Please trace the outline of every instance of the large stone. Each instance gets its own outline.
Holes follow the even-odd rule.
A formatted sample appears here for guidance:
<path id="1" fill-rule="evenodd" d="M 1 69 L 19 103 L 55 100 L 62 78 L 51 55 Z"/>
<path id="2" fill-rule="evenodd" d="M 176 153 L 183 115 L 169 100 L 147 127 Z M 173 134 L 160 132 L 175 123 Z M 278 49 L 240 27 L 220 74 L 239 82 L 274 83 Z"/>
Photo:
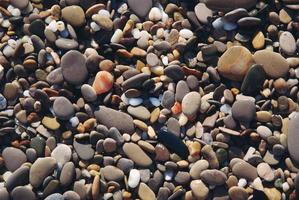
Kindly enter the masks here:
<path id="1" fill-rule="evenodd" d="M 182 112 L 189 118 L 194 118 L 200 107 L 201 103 L 201 95 L 197 92 L 191 92 L 184 96 L 184 97 L 182 101 Z"/>
<path id="2" fill-rule="evenodd" d="M 77 27 L 82 26 L 85 22 L 85 14 L 83 10 L 80 6 L 72 5 L 73 6 L 68 6 L 62 9 L 61 12 L 62 18 L 71 25 L 75 27 Z"/>
<path id="3" fill-rule="evenodd" d="M 5 166 L 9 171 L 13 172 L 17 169 L 24 163 L 28 160 L 27 159 L 25 153 L 19 149 L 12 147 L 8 147 L 4 149 L 2 153 L 2 158 L 3 156 Z"/>
<path id="4" fill-rule="evenodd" d="M 131 142 L 132 143 L 125 143 L 123 146 L 123 150 L 128 157 L 132 160 L 139 166 L 143 167 L 147 167 L 151 165 L 152 163 L 152 161 L 150 157 L 136 144 Z"/>
<path id="5" fill-rule="evenodd" d="M 66 98 L 62 96 L 57 98 L 56 98 L 53 104 L 53 110 L 58 119 L 67 120 L 69 119 L 74 115 L 75 111 L 73 104 Z"/>
<path id="6" fill-rule="evenodd" d="M 94 113 L 97 120 L 97 121 L 106 126 L 109 128 L 113 127 L 117 128 L 120 132 L 129 133 L 133 133 L 134 131 L 134 129 L 133 118 L 129 115 L 125 113 L 118 111 L 112 109 L 104 106 L 100 106 L 98 111 L 94 111 L 96 112 Z"/>
<path id="7" fill-rule="evenodd" d="M 289 122 L 288 132 L 287 139 L 288 146 L 288 150 L 292 159 L 298 164 L 299 164 L 299 136 L 298 132 L 299 128 L 299 112 L 294 112 Z"/>
<path id="8" fill-rule="evenodd" d="M 153 4 L 152 0 L 127 0 L 128 5 L 129 7 L 137 16 L 142 17 L 146 17 L 153 5 Z"/>
<path id="9" fill-rule="evenodd" d="M 230 48 L 219 58 L 218 63 L 218 70 L 221 75 L 226 78 L 231 80 L 238 81 L 242 81 L 247 72 L 254 62 L 253 57 L 251 53 L 247 48 L 240 46 L 235 46 Z"/>
<path id="10" fill-rule="evenodd" d="M 266 74 L 262 66 L 260 65 L 253 65 L 248 71 L 243 81 L 241 88 L 242 93 L 245 95 L 253 95 L 251 96 L 257 95 L 262 88 L 264 81 L 266 77 Z"/>

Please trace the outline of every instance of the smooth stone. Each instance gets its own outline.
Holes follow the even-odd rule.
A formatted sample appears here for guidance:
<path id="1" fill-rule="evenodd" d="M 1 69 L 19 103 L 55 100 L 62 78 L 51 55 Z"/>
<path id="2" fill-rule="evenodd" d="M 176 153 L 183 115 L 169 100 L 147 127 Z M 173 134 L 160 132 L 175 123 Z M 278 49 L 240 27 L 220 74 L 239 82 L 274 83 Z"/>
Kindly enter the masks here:
<path id="1" fill-rule="evenodd" d="M 200 177 L 203 181 L 209 185 L 222 185 L 226 182 L 227 178 L 227 177 L 224 172 L 220 171 L 221 170 L 212 169 L 210 170 L 208 169 L 201 172 Z"/>
<path id="2" fill-rule="evenodd" d="M 104 106 L 99 106 L 99 110 L 94 112 L 95 118 L 96 116 L 97 121 L 104 125 L 108 128 L 114 127 L 118 129 L 121 132 L 128 133 L 130 134 L 134 132 L 134 129 L 133 118 L 129 115 L 125 113 L 118 111 L 112 109 Z"/>
<path id="3" fill-rule="evenodd" d="M 248 11 L 246 9 L 242 8 L 237 8 L 225 14 L 224 17 L 225 20 L 231 22 L 237 22 L 240 18 L 248 16 Z"/>
<path id="4" fill-rule="evenodd" d="M 18 89 L 16 85 L 12 83 L 6 83 L 3 90 L 3 96 L 8 100 L 14 100 L 18 95 Z"/>
<path id="5" fill-rule="evenodd" d="M 21 165 L 27 161 L 27 159 L 25 153 L 19 149 L 12 147 L 7 147 L 3 150 L 2 155 L 4 162 L 5 166 L 9 171 L 13 172 L 18 169 Z"/>
<path id="6" fill-rule="evenodd" d="M 194 195 L 194 197 L 200 200 L 203 200 L 207 198 L 209 193 L 209 188 L 200 180 L 192 180 L 190 184 L 191 192 L 192 190 L 192 195 Z"/>
<path id="7" fill-rule="evenodd" d="M 88 102 L 92 102 L 96 100 L 97 99 L 97 95 L 93 87 L 87 84 L 83 84 L 81 87 L 81 93 L 85 101 L 86 100 Z"/>
<path id="8" fill-rule="evenodd" d="M 73 162 L 68 162 L 64 164 L 61 171 L 59 179 L 60 183 L 61 186 L 63 187 L 67 187 L 72 184 L 73 180 L 74 182 L 76 172 L 75 170 L 75 166 Z"/>
<path id="9" fill-rule="evenodd" d="M 121 170 L 126 174 L 128 174 L 129 173 L 132 168 L 133 170 L 134 164 L 135 163 L 131 160 L 126 158 L 120 158 L 118 162 L 117 163 L 117 167 Z"/>
<path id="10" fill-rule="evenodd" d="M 93 158 L 95 152 L 94 149 L 93 149 L 91 144 L 81 144 L 74 140 L 73 145 L 74 148 L 80 158 L 84 160 L 91 160 L 89 159 Z"/>
<path id="11" fill-rule="evenodd" d="M 45 35 L 44 34 L 45 25 L 44 21 L 40 20 L 41 19 L 38 19 L 34 20 L 34 21 L 30 23 L 28 30 L 34 35 L 36 35 L 42 38 L 44 38 Z"/>
<path id="12" fill-rule="evenodd" d="M 154 66 L 158 65 L 159 63 L 159 59 L 157 55 L 153 53 L 149 53 L 148 55 L 147 53 L 146 60 L 149 66 L 153 67 Z"/>
<path id="13" fill-rule="evenodd" d="M 149 20 L 154 21 L 158 21 L 162 19 L 162 13 L 160 9 L 156 7 L 155 7 L 151 8 L 151 9 L 148 15 L 149 19 Z"/>
<path id="14" fill-rule="evenodd" d="M 157 134 L 158 138 L 158 141 L 162 143 L 164 145 L 171 151 L 175 153 L 182 158 L 185 159 L 189 156 L 189 151 L 187 147 L 180 138 L 175 135 L 175 134 L 168 132 L 164 130 L 160 130 Z"/>
<path id="15" fill-rule="evenodd" d="M 254 37 L 252 41 L 252 44 L 255 49 L 262 49 L 264 47 L 265 43 L 265 37 L 263 33 L 263 31 L 262 33 L 261 31 L 257 33 Z"/>
<path id="16" fill-rule="evenodd" d="M 79 45 L 77 41 L 73 39 L 64 38 L 60 38 L 55 41 L 55 45 L 59 48 L 64 50 L 68 50 L 77 49 Z"/>
<path id="17" fill-rule="evenodd" d="M 249 9 L 255 6 L 256 4 L 256 0 L 241 0 L 243 1 L 235 0 L 229 0 L 225 1 L 217 0 L 207 0 L 206 3 L 207 7 L 213 10 L 218 11 L 222 11 L 227 12 L 238 8 L 242 8 Z"/>
<path id="18" fill-rule="evenodd" d="M 4 110 L 7 106 L 7 101 L 5 97 L 1 94 L 0 95 L 0 110 Z"/>
<path id="19" fill-rule="evenodd" d="M 192 118 L 195 117 L 200 107 L 201 103 L 201 95 L 197 92 L 191 92 L 187 94 L 186 94 L 183 99 L 182 102 L 182 111 L 188 118 Z"/>
<path id="20" fill-rule="evenodd" d="M 175 102 L 175 95 L 172 91 L 168 90 L 164 92 L 162 97 L 161 104 L 164 108 L 171 109 L 172 105 L 173 106 Z"/>
<path id="21" fill-rule="evenodd" d="M 98 14 L 96 14 L 92 16 L 92 20 L 94 20 L 101 28 L 105 30 L 110 31 L 113 29 L 113 22 L 110 18 L 110 17 Z"/>
<path id="22" fill-rule="evenodd" d="M 119 181 L 123 179 L 124 178 L 124 174 L 121 170 L 114 166 L 109 165 L 101 169 L 101 173 L 107 181 Z"/>
<path id="23" fill-rule="evenodd" d="M 282 199 L 282 195 L 281 195 L 280 191 L 275 188 L 264 188 L 264 192 L 268 198 L 268 199 L 275 200 L 280 200 Z"/>
<path id="24" fill-rule="evenodd" d="M 207 169 L 208 169 L 209 165 L 209 162 L 205 160 L 199 160 L 195 162 L 190 169 L 190 176 L 194 179 L 200 179 L 200 176 L 201 172 Z"/>
<path id="25" fill-rule="evenodd" d="M 5 187 L 1 188 L 0 189 L 0 199 L 3 200 L 10 200 L 9 194 Z"/>
<path id="26" fill-rule="evenodd" d="M 136 144 L 131 142 L 132 143 L 125 143 L 122 148 L 123 148 L 123 150 L 127 156 L 129 158 L 134 161 L 137 165 L 143 167 L 147 167 L 151 165 L 152 163 L 152 161 L 150 157 Z"/>
<path id="27" fill-rule="evenodd" d="M 53 110 L 57 118 L 64 120 L 68 120 L 69 119 L 74 115 L 75 111 L 73 104 L 66 98 L 62 96 L 56 98 L 53 104 Z"/>
<path id="28" fill-rule="evenodd" d="M 76 5 L 71 5 L 73 6 L 68 6 L 63 8 L 61 11 L 61 15 L 64 20 L 74 27 L 78 27 L 82 26 L 85 22 L 85 15 L 84 11 L 81 7 Z"/>
<path id="29" fill-rule="evenodd" d="M 47 176 L 53 172 L 56 167 L 57 163 L 55 159 L 50 157 L 46 157 L 44 158 L 38 158 L 32 165 L 30 169 L 29 179 L 30 183 L 34 188 L 38 188 L 42 183 Z"/>
<path id="30" fill-rule="evenodd" d="M 129 78 L 122 83 L 123 89 L 126 90 L 130 89 L 131 88 L 140 88 L 143 83 L 148 79 L 150 78 L 150 75 L 145 73 L 142 73 L 138 74 Z"/>
<path id="31" fill-rule="evenodd" d="M 23 199 L 30 200 L 35 200 L 37 199 L 35 194 L 30 187 L 26 186 L 19 186 L 15 188 L 14 188 L 12 192 L 11 193 L 12 200 L 19 200 Z"/>
<path id="32" fill-rule="evenodd" d="M 167 122 L 166 124 L 167 126 L 167 130 L 174 134 L 178 137 L 180 137 L 181 130 L 179 129 L 181 128 L 178 120 L 173 117 L 170 117 Z"/>
<path id="33" fill-rule="evenodd" d="M 144 184 L 146 183 L 141 182 L 138 189 L 138 196 L 139 196 L 141 200 L 154 200 L 156 199 L 156 195 L 155 194 L 148 185 Z"/>
<path id="34" fill-rule="evenodd" d="M 234 186 L 230 188 L 228 192 L 230 198 L 234 200 L 243 200 L 248 199 L 248 194 L 246 190 L 244 188 L 236 186 Z"/>
<path id="35" fill-rule="evenodd" d="M 295 54 L 297 48 L 296 46 L 296 42 L 294 37 L 291 32 L 286 31 L 282 33 L 281 33 L 279 38 L 279 42 L 280 46 L 282 52 L 288 55 L 294 55 L 294 52 Z"/>
<path id="36" fill-rule="evenodd" d="M 29 172 L 30 168 L 27 166 L 22 166 L 13 172 L 8 178 L 5 185 L 8 191 L 10 191 L 14 188 L 18 186 L 23 186 L 29 183 Z"/>
<path id="37" fill-rule="evenodd" d="M 71 191 L 67 191 L 63 193 L 64 200 L 80 200 L 80 196 L 75 192 L 70 190 Z"/>
<path id="38" fill-rule="evenodd" d="M 58 146 L 52 151 L 51 156 L 52 157 L 58 162 L 56 163 L 61 163 L 59 164 L 63 165 L 67 162 L 71 160 L 72 152 L 71 148 L 67 145 L 63 144 L 58 144 Z"/>
<path id="39" fill-rule="evenodd" d="M 62 74 L 65 80 L 71 84 L 78 85 L 82 84 L 88 76 L 88 72 L 86 66 L 86 59 L 83 54 L 76 50 L 71 50 L 62 56 L 60 65 L 62 70 Z"/>
<path id="40" fill-rule="evenodd" d="M 264 163 L 260 163 L 257 167 L 257 172 L 259 176 L 260 177 L 265 180 L 270 182 L 271 181 L 275 180 L 274 179 L 274 172 L 269 165 L 270 164 Z"/>
<path id="41" fill-rule="evenodd" d="M 232 173 L 238 177 L 241 178 L 245 178 L 247 180 L 252 181 L 256 178 L 258 177 L 257 170 L 255 167 L 248 163 L 244 161 L 239 161 L 239 162 L 234 165 L 233 165 L 232 169 Z"/>
<path id="42" fill-rule="evenodd" d="M 165 76 L 166 74 L 167 76 L 175 81 L 178 81 L 184 79 L 185 74 L 184 73 L 183 69 L 178 65 L 170 65 L 164 69 Z"/>
<path id="43" fill-rule="evenodd" d="M 240 19 L 239 19 L 237 23 L 240 27 L 249 28 L 258 26 L 261 22 L 261 19 L 256 17 L 244 17 Z"/>
<path id="44" fill-rule="evenodd" d="M 60 67 L 58 68 L 57 68 L 52 71 L 48 74 L 46 79 L 48 83 L 53 84 L 59 84 L 63 82 L 64 80 L 62 73 L 62 68 Z"/>
<path id="45" fill-rule="evenodd" d="M 248 71 L 242 83 L 241 90 L 244 95 L 247 95 L 254 96 L 258 94 L 262 88 L 264 81 L 266 77 L 266 74 L 262 66 L 260 65 L 253 65 Z"/>
<path id="46" fill-rule="evenodd" d="M 213 15 L 212 10 L 211 10 L 208 8 L 207 8 L 206 4 L 202 3 L 198 3 L 194 8 L 194 13 L 195 11 L 196 16 L 200 22 L 205 24 L 208 23 L 208 18 L 212 17 Z"/>
<path id="47" fill-rule="evenodd" d="M 299 128 L 299 112 L 294 112 L 296 113 L 293 113 L 289 121 L 288 126 L 287 145 L 289 153 L 294 162 L 296 162 L 298 165 L 299 163 L 299 142 L 298 144 L 299 138 L 298 132 Z"/>
<path id="48" fill-rule="evenodd" d="M 107 92 L 113 87 L 114 77 L 109 72 L 105 71 L 101 71 L 97 73 L 94 81 L 92 86 L 96 93 L 97 94 L 99 95 Z"/>
<path id="49" fill-rule="evenodd" d="M 190 182 L 190 174 L 188 172 L 180 171 L 175 175 L 174 180 L 175 182 L 181 185 L 185 185 Z"/>
<path id="50" fill-rule="evenodd" d="M 269 164 L 270 165 L 277 165 L 279 163 L 280 159 L 280 158 L 275 157 L 273 153 L 270 151 L 268 149 L 263 158 L 263 161 Z"/>
<path id="51" fill-rule="evenodd" d="M 254 102 L 253 102 L 249 100 L 239 100 L 235 101 L 232 107 L 232 115 L 234 119 L 241 122 L 245 122 L 249 123 L 255 118 L 256 112 L 256 108 Z"/>
<path id="52" fill-rule="evenodd" d="M 128 182 L 128 186 L 131 188 L 136 188 L 138 185 L 140 181 L 141 175 L 139 171 L 140 170 L 135 169 L 131 169 L 129 175 Z"/>
<path id="53" fill-rule="evenodd" d="M 29 0 L 21 0 L 23 1 L 17 0 L 10 0 L 10 2 L 12 6 L 21 10 L 25 9 L 28 5 L 29 4 Z"/>
<path id="54" fill-rule="evenodd" d="M 181 80 L 181 81 L 178 82 L 176 86 L 175 100 L 179 102 L 183 102 L 182 101 L 185 95 L 189 93 L 190 91 L 190 90 L 186 81 Z"/>
<path id="55" fill-rule="evenodd" d="M 56 118 L 53 118 L 45 116 L 42 120 L 42 124 L 47 128 L 51 130 L 56 130 L 60 128 L 60 124 L 57 122 Z"/>
<path id="56" fill-rule="evenodd" d="M 152 0 L 127 0 L 128 5 L 131 10 L 138 16 L 142 18 L 146 17 L 148 14 L 153 5 L 153 4 Z M 143 6 L 140 6 L 141 5 Z"/>
<path id="57" fill-rule="evenodd" d="M 46 198 L 44 199 L 46 200 L 64 200 L 64 199 L 63 195 L 62 195 L 58 193 L 55 193 L 50 195 Z"/>
<path id="58" fill-rule="evenodd" d="M 123 144 L 124 142 L 124 138 L 117 128 L 113 127 L 108 131 L 108 136 L 115 140 L 118 145 Z"/>
<path id="59" fill-rule="evenodd" d="M 253 58 L 256 63 L 261 65 L 266 73 L 266 74 L 272 78 L 278 78 L 282 77 L 286 75 L 289 69 L 289 65 L 285 58 L 280 55 L 279 53 L 273 52 L 269 50 L 259 50 L 254 53 Z"/>
<path id="60" fill-rule="evenodd" d="M 136 118 L 137 118 L 144 121 L 149 119 L 151 114 L 150 113 L 146 107 L 142 106 L 135 107 L 131 106 L 129 106 L 127 110 L 129 114 Z"/>
<path id="61" fill-rule="evenodd" d="M 272 135 L 272 132 L 268 127 L 264 126 L 258 126 L 257 128 L 257 132 L 261 138 L 263 138 L 265 140 Z"/>
<path id="62" fill-rule="evenodd" d="M 247 48 L 240 46 L 234 46 L 230 48 L 219 58 L 217 66 L 218 66 L 218 68 L 219 74 L 228 79 L 236 81 L 242 81 L 247 72 L 254 62 L 253 57 L 251 53 Z"/>

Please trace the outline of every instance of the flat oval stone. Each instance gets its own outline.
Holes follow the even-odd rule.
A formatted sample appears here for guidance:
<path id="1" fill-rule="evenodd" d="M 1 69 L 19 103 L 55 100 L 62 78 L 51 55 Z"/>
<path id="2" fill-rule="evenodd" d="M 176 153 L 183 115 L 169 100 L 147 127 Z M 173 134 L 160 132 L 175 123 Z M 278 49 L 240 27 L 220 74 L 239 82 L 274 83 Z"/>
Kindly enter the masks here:
<path id="1" fill-rule="evenodd" d="M 64 50 L 68 50 L 77 49 L 79 45 L 77 41 L 73 39 L 64 38 L 60 38 L 55 41 L 55 45 L 59 48 Z"/>
<path id="2" fill-rule="evenodd" d="M 182 101 L 185 95 L 189 93 L 190 91 L 190 90 L 186 81 L 181 80 L 181 81 L 178 82 L 176 86 L 175 100 L 179 102 L 183 102 Z"/>
<path id="3" fill-rule="evenodd" d="M 101 173 L 104 177 L 106 180 L 111 181 L 119 181 L 123 179 L 124 178 L 124 174 L 121 170 L 114 166 L 109 165 L 101 169 Z"/>
<path id="4" fill-rule="evenodd" d="M 35 188 L 39 187 L 47 176 L 53 172 L 56 167 L 57 162 L 56 161 L 54 158 L 48 157 L 44 157 L 46 158 L 38 158 L 32 165 L 30 169 L 29 180 L 31 185 Z"/>
<path id="5" fill-rule="evenodd" d="M 60 65 L 62 69 L 62 73 L 65 80 L 71 84 L 78 85 L 82 84 L 84 82 L 88 75 L 88 72 L 86 66 L 86 59 L 83 54 L 82 55 L 79 51 L 73 50 L 71 50 L 62 56 Z"/>
<path id="6" fill-rule="evenodd" d="M 168 90 L 164 92 L 162 97 L 161 104 L 164 108 L 171 109 L 172 105 L 173 106 L 175 102 L 175 95 L 172 91 Z"/>
<path id="7" fill-rule="evenodd" d="M 62 9 L 61 11 L 61 15 L 63 19 L 71 25 L 75 27 L 79 27 L 83 25 L 85 22 L 85 14 L 83 10 L 80 6 L 74 5 L 70 6 L 68 6 Z"/>
<path id="8" fill-rule="evenodd" d="M 3 150 L 2 155 L 4 162 L 5 166 L 9 171 L 13 172 L 17 169 L 24 163 L 27 161 L 26 154 L 22 151 L 19 149 L 12 147 L 7 147 Z"/>
<path id="9" fill-rule="evenodd" d="M 57 98 L 56 98 L 53 104 L 53 110 L 57 118 L 64 120 L 68 120 L 69 119 L 74 115 L 75 111 L 73 104 L 66 98 L 62 96 Z"/>
<path id="10" fill-rule="evenodd" d="M 214 169 L 210 169 L 212 170 L 205 170 L 201 172 L 200 176 L 203 181 L 210 185 L 222 185 L 226 182 L 227 178 L 227 177 L 224 172 Z"/>
<path id="11" fill-rule="evenodd" d="M 288 55 L 293 55 L 296 51 L 297 47 L 296 46 L 296 42 L 294 37 L 291 32 L 286 31 L 282 33 L 281 33 L 279 38 L 279 42 L 280 46 L 282 52 Z"/>
<path id="12" fill-rule="evenodd" d="M 96 100 L 97 99 L 97 95 L 93 87 L 87 84 L 83 84 L 81 87 L 81 93 L 85 101 L 86 100 L 88 102 L 92 102 Z"/>
<path id="13" fill-rule="evenodd" d="M 241 0 L 243 1 L 235 0 L 229 0 L 225 1 L 217 0 L 207 0 L 206 3 L 207 7 L 213 10 L 219 11 L 223 11 L 225 12 L 233 10 L 237 8 L 242 8 L 249 9 L 255 6 L 256 4 L 256 0 Z"/>
<path id="14" fill-rule="evenodd" d="M 16 8 L 23 10 L 24 9 L 28 6 L 29 0 L 21 0 L 23 1 L 17 0 L 10 0 L 11 5 Z"/>
<path id="15" fill-rule="evenodd" d="M 266 74 L 262 66 L 261 65 L 257 65 L 255 64 L 249 69 L 242 83 L 241 90 L 244 95 L 248 95 L 253 96 L 257 95 L 262 88 L 262 86 L 266 77 Z"/>
<path id="16" fill-rule="evenodd" d="M 142 106 L 132 107 L 134 106 L 129 106 L 127 110 L 129 114 L 130 114 L 134 117 L 144 121 L 149 119 L 151 114 L 150 113 L 146 107 Z"/>
<path id="17" fill-rule="evenodd" d="M 181 157 L 181 158 L 186 159 L 189 155 L 189 151 L 187 147 L 179 137 L 172 133 L 170 133 L 164 130 L 160 130 L 157 134 L 158 138 L 158 142 L 159 141 L 164 145 L 171 151 L 175 153 Z"/>
<path id="18" fill-rule="evenodd" d="M 60 184 L 62 187 L 66 187 L 70 185 L 71 185 L 75 178 L 76 170 L 75 172 L 75 167 L 73 162 L 68 162 L 64 164 L 60 174 L 59 181 L 60 179 Z"/>
<path id="19" fill-rule="evenodd" d="M 58 193 L 55 193 L 50 195 L 46 198 L 44 199 L 46 200 L 64 200 L 64 199 L 63 195 L 62 195 Z"/>
<path id="20" fill-rule="evenodd" d="M 167 76 L 175 81 L 178 81 L 184 79 L 185 74 L 184 73 L 183 69 L 178 65 L 171 65 L 167 67 L 164 70 L 165 75 L 167 75 Z"/>
<path id="21" fill-rule="evenodd" d="M 204 3 L 199 3 L 195 6 L 194 11 L 196 15 L 196 16 L 200 22 L 205 24 L 208 23 L 208 18 L 213 16 L 212 10 L 208 9 Z"/>
<path id="22" fill-rule="evenodd" d="M 136 144 L 131 142 L 132 143 L 125 143 L 123 146 L 123 150 L 128 157 L 132 160 L 139 166 L 143 167 L 147 167 L 151 165 L 152 163 L 152 161 L 150 157 Z"/>
<path id="23" fill-rule="evenodd" d="M 130 170 L 128 181 L 128 183 L 129 187 L 134 188 L 136 188 L 138 185 L 140 181 L 141 176 L 139 170 L 135 169 L 131 169 L 133 170 Z"/>
<path id="24" fill-rule="evenodd" d="M 115 127 L 116 128 L 121 132 L 128 133 L 130 134 L 134 132 L 134 127 L 133 118 L 129 115 L 125 113 L 118 111 L 115 110 L 104 106 L 100 106 L 98 111 L 95 111 L 94 113 L 97 120 L 97 121 L 106 126 L 107 126 L 107 128 Z"/>
<path id="25" fill-rule="evenodd" d="M 80 158 L 84 160 L 91 160 L 89 159 L 93 158 L 95 152 L 94 149 L 93 149 L 91 144 L 81 144 L 74 140 L 73 145 L 75 150 Z"/>
<path id="26" fill-rule="evenodd" d="M 140 88 L 145 81 L 150 78 L 150 75 L 149 74 L 141 73 L 131 77 L 122 83 L 123 89 L 126 90 L 132 88 Z"/>
<path id="27" fill-rule="evenodd" d="M 197 92 L 191 92 L 187 94 L 186 94 L 183 99 L 182 102 L 182 111 L 188 118 L 192 118 L 196 116 L 196 114 L 198 111 L 200 107 L 201 103 L 201 95 Z"/>
<path id="28" fill-rule="evenodd" d="M 140 198 L 140 199 L 145 200 L 154 200 L 156 199 L 156 195 L 155 194 L 151 189 L 149 186 L 144 183 L 140 183 L 138 190 L 138 194 Z"/>
<path id="29" fill-rule="evenodd" d="M 152 0 L 127 0 L 128 5 L 131 10 L 138 16 L 144 18 L 142 17 L 146 17 L 153 5 L 153 4 Z M 143 6 L 140 6 L 141 5 Z"/>
<path id="30" fill-rule="evenodd" d="M 285 58 L 278 53 L 267 50 L 259 50 L 258 52 L 257 50 L 253 56 L 254 61 L 258 64 L 262 65 L 266 74 L 272 78 L 277 78 L 282 77 L 286 75 L 289 69 L 289 65 Z"/>
<path id="31" fill-rule="evenodd" d="M 298 144 L 299 138 L 298 132 L 299 128 L 299 112 L 294 112 L 296 113 L 293 113 L 291 118 L 289 122 L 288 128 L 287 143 L 288 150 L 292 159 L 298 164 L 299 164 L 299 142 Z"/>
<path id="32" fill-rule="evenodd" d="M 236 186 L 234 186 L 230 188 L 228 192 L 231 199 L 236 200 L 243 200 L 248 199 L 248 194 L 246 190 L 244 188 Z"/>
<path id="33" fill-rule="evenodd" d="M 230 48 L 219 58 L 218 62 L 217 67 L 219 74 L 228 79 L 236 81 L 242 81 L 247 72 L 254 62 L 253 57 L 251 53 L 247 48 L 240 46 L 234 46 Z"/>
<path id="34" fill-rule="evenodd" d="M 52 157 L 59 163 L 63 165 L 64 164 L 69 161 L 70 161 L 72 154 L 71 148 L 67 145 L 63 144 L 60 144 L 52 151 L 51 156 Z"/>
<path id="35" fill-rule="evenodd" d="M 256 114 L 256 108 L 254 102 L 253 102 L 249 100 L 239 100 L 235 101 L 232 107 L 232 115 L 234 119 L 239 121 L 242 122 L 251 122 L 254 118 Z"/>
<path id="36" fill-rule="evenodd" d="M 8 191 L 10 191 L 14 188 L 18 186 L 23 186 L 28 184 L 29 182 L 29 172 L 30 168 L 28 166 L 24 166 L 19 168 L 11 174 L 7 180 L 5 185 Z"/>
<path id="37" fill-rule="evenodd" d="M 36 196 L 35 194 L 30 187 L 26 186 L 19 186 L 15 188 L 14 189 L 11 193 L 12 200 L 18 200 L 22 199 L 31 200 L 36 200 Z"/>
<path id="38" fill-rule="evenodd" d="M 189 172 L 192 178 L 195 179 L 199 179 L 200 177 L 201 172 L 207 169 L 208 169 L 209 165 L 209 162 L 206 160 L 199 160 L 195 162 L 190 169 L 190 172 Z"/>
<path id="39" fill-rule="evenodd" d="M 63 194 L 64 200 L 80 200 L 80 197 L 76 192 L 72 191 L 67 191 Z"/>
<path id="40" fill-rule="evenodd" d="M 257 169 L 255 167 L 248 163 L 244 161 L 239 161 L 239 162 L 234 165 L 233 165 L 232 169 L 232 173 L 238 177 L 240 178 L 244 178 L 248 180 L 253 181 L 256 177 L 257 179 L 258 174 L 257 173 Z"/>
<path id="41" fill-rule="evenodd" d="M 200 180 L 193 180 L 192 182 L 191 180 L 190 187 L 192 191 L 192 195 L 198 199 L 206 199 L 208 196 L 209 192 L 209 188 Z"/>

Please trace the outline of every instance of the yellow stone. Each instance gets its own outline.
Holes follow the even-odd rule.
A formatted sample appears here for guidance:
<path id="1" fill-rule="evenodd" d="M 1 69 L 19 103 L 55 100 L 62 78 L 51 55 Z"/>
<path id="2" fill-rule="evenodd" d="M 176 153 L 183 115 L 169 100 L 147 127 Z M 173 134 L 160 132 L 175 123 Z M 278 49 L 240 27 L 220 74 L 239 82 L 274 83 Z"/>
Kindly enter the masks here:
<path id="1" fill-rule="evenodd" d="M 281 200 L 281 193 L 275 188 L 266 188 L 265 187 L 264 192 L 268 198 L 268 199 L 275 200 Z"/>
<path id="2" fill-rule="evenodd" d="M 156 199 L 156 195 L 155 194 L 146 184 L 141 182 L 139 186 L 138 193 L 140 199 L 143 200 L 154 200 Z"/>
<path id="3" fill-rule="evenodd" d="M 255 49 L 260 49 L 264 47 L 265 43 L 265 38 L 263 32 L 262 33 L 261 31 L 257 33 L 254 37 L 252 41 L 252 44 Z"/>
<path id="4" fill-rule="evenodd" d="M 53 118 L 45 116 L 42 120 L 42 124 L 47 128 L 52 130 L 56 130 L 60 128 L 60 124 L 57 122 L 56 118 Z"/>

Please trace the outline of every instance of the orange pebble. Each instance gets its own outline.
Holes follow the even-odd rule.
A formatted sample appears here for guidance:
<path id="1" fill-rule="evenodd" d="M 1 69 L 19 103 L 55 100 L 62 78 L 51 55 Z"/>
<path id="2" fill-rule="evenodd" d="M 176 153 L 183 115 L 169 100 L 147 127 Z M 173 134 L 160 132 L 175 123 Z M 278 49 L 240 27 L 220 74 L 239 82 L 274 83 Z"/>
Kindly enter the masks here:
<path id="1" fill-rule="evenodd" d="M 182 108 L 180 103 L 179 102 L 175 102 L 174 106 L 171 108 L 171 110 L 173 114 L 177 114 L 182 112 Z"/>
<path id="2" fill-rule="evenodd" d="M 110 90 L 112 88 L 114 80 L 113 76 L 108 72 L 106 71 L 99 71 L 96 76 L 92 86 L 95 90 L 97 94 L 101 94 L 106 92 Z"/>

